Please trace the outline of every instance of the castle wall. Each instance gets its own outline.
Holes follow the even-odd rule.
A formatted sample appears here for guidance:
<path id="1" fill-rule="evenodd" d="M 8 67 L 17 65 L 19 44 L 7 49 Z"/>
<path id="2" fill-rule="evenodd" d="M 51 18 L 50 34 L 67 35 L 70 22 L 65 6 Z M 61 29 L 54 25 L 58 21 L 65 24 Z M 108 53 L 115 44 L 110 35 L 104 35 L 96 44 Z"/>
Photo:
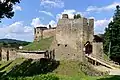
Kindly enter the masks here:
<path id="1" fill-rule="evenodd" d="M 47 29 L 49 30 L 44 30 L 43 33 L 43 38 L 48 38 L 52 36 L 55 36 L 56 32 L 56 29 Z"/>
<path id="2" fill-rule="evenodd" d="M 35 41 L 39 41 L 41 37 L 42 30 L 39 29 L 41 28 L 34 28 L 34 39 Z"/>
<path id="3" fill-rule="evenodd" d="M 72 19 L 60 19 L 57 26 L 56 35 L 56 39 L 59 45 L 60 44 L 65 44 L 63 45 L 67 44 L 71 47 L 75 49 L 77 49 L 77 44 L 76 43 L 77 41 L 80 42 L 82 38 L 83 37 L 81 37 L 83 33 L 82 34 L 82 29 L 83 25 L 82 27 L 83 23 L 82 18 L 78 19 L 74 19 L 76 20 Z"/>
<path id="4" fill-rule="evenodd" d="M 94 29 L 94 19 L 89 19 L 88 22 L 89 20 L 88 25 L 89 23 L 88 28 L 89 34 L 88 32 L 89 36 L 89 41 L 92 42 L 93 42 Z"/>
<path id="5" fill-rule="evenodd" d="M 93 51 L 92 56 L 99 58 L 103 58 L 103 43 L 101 42 L 93 42 Z"/>
<path id="6" fill-rule="evenodd" d="M 2 48 L 1 57 L 2 62 L 3 61 L 7 61 L 7 56 L 8 58 L 8 60 L 15 60 L 17 55 L 15 50 L 13 49 L 6 48 Z"/>
<path id="7" fill-rule="evenodd" d="M 77 19 L 60 19 L 57 26 L 56 33 L 56 38 L 57 44 L 59 44 L 63 46 L 64 45 L 68 45 L 69 47 L 69 49 L 65 48 L 67 51 L 61 52 L 62 54 L 63 52 L 62 56 L 66 57 L 67 54 L 71 54 L 69 55 L 69 59 L 71 57 L 72 59 L 73 55 L 74 54 L 74 58 L 78 58 L 77 59 L 79 58 L 79 60 L 82 60 L 83 56 L 83 52 L 82 54 L 83 50 L 83 44 L 84 46 L 83 41 L 83 27 L 87 27 L 87 24 L 85 24 L 86 22 L 85 23 L 84 18 L 81 18 Z M 70 48 L 73 49 L 72 51 L 68 53 L 67 50 L 68 52 Z M 72 53 L 73 52 L 74 52 L 76 53 Z M 58 55 L 58 52 L 57 53 Z"/>
<path id="8" fill-rule="evenodd" d="M 39 28 L 35 28 L 34 31 L 34 41 L 40 41 L 41 38 L 45 39 L 43 38 L 48 38 L 52 36 L 55 36 L 56 30 L 57 29 L 50 29 L 42 30 Z"/>
<path id="9" fill-rule="evenodd" d="M 60 55 L 63 59 L 63 57 L 69 59 L 69 58 L 73 58 L 73 57 L 80 60 L 83 60 L 84 56 L 85 57 L 83 53 L 84 44 L 88 41 L 90 41 L 92 44 L 92 41 L 94 33 L 93 26 L 94 28 L 94 20 L 89 20 L 86 18 L 73 19 L 69 19 L 65 17 L 65 18 L 60 19 L 58 22 L 56 30 L 56 45 L 59 44 L 59 46 L 56 46 L 57 50 L 56 51 L 56 55 L 59 55 L 60 58 Z M 67 45 L 67 47 L 64 46 Z M 71 52 L 70 50 L 71 48 Z M 62 50 L 59 50 L 60 49 Z"/>

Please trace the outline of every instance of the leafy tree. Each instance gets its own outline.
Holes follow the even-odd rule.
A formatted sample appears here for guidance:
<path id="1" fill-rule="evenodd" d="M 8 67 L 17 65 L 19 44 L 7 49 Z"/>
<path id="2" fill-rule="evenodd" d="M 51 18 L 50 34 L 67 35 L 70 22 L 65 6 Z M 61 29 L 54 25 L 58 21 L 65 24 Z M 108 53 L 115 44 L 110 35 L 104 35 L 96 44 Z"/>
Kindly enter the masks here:
<path id="1" fill-rule="evenodd" d="M 76 16 L 77 20 L 79 18 L 81 18 L 81 16 L 82 15 L 78 14 Z"/>
<path id="2" fill-rule="evenodd" d="M 116 9 L 113 17 L 113 21 L 110 22 L 108 26 L 109 27 L 105 29 L 105 32 L 104 37 L 105 35 L 104 39 L 105 37 L 104 42 L 104 52 L 108 54 L 109 53 L 110 58 L 115 61 L 120 63 L 120 6 L 118 6 L 120 5 L 116 6 Z"/>
<path id="3" fill-rule="evenodd" d="M 81 18 L 81 15 L 79 14 L 76 15 L 75 13 L 74 18 L 75 19 Z"/>
<path id="4" fill-rule="evenodd" d="M 12 18 L 14 16 L 13 5 L 18 4 L 16 3 L 20 3 L 21 0 L 0 0 L 0 22 L 1 20 L 1 19 L 7 17 L 8 18 Z"/>
<path id="5" fill-rule="evenodd" d="M 74 18 L 75 20 L 77 17 L 75 13 Z"/>

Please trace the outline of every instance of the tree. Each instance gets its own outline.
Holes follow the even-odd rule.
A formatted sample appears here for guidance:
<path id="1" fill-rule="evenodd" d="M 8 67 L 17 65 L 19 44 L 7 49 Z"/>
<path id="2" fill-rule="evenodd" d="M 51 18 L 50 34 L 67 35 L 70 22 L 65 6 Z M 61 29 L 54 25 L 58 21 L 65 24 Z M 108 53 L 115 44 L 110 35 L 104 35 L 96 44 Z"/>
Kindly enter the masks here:
<path id="1" fill-rule="evenodd" d="M 8 18 L 12 18 L 14 16 L 13 5 L 18 4 L 16 3 L 20 3 L 21 0 L 0 0 L 0 22 L 1 20 L 1 19 L 7 17 Z"/>
<path id="2" fill-rule="evenodd" d="M 79 18 L 81 18 L 81 16 L 82 15 L 78 14 L 76 16 L 77 20 Z"/>
<path id="3" fill-rule="evenodd" d="M 74 19 L 76 19 L 76 13 L 74 16 Z"/>
<path id="4" fill-rule="evenodd" d="M 76 15 L 75 13 L 74 18 L 75 19 L 81 18 L 81 15 L 79 14 Z"/>
<path id="5" fill-rule="evenodd" d="M 110 22 L 108 26 L 109 27 L 105 29 L 104 38 L 104 52 L 109 55 L 111 59 L 115 61 L 120 63 L 120 6 L 118 6 L 120 5 L 116 6 L 116 9 L 113 17 L 113 21 Z"/>

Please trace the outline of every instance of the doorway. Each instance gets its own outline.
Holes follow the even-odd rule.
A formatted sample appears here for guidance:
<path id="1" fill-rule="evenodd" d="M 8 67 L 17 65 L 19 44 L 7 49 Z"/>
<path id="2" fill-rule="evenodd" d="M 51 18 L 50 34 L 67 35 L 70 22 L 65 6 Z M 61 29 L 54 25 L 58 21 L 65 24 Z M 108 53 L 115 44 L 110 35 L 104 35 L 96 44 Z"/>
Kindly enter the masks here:
<path id="1" fill-rule="evenodd" d="M 90 42 L 88 40 L 84 45 L 84 50 L 85 54 L 89 55 L 92 54 L 92 46 Z"/>

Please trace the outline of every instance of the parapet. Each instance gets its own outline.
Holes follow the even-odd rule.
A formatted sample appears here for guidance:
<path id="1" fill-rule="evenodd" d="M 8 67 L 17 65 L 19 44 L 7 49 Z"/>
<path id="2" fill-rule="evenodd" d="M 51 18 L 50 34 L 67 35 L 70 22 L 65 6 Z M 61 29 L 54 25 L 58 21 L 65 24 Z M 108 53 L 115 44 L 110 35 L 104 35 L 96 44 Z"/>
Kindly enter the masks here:
<path id="1" fill-rule="evenodd" d="M 36 27 L 36 29 L 45 30 L 49 29 L 46 27 Z"/>
<path id="2" fill-rule="evenodd" d="M 62 14 L 62 19 L 68 19 L 68 14 Z"/>

